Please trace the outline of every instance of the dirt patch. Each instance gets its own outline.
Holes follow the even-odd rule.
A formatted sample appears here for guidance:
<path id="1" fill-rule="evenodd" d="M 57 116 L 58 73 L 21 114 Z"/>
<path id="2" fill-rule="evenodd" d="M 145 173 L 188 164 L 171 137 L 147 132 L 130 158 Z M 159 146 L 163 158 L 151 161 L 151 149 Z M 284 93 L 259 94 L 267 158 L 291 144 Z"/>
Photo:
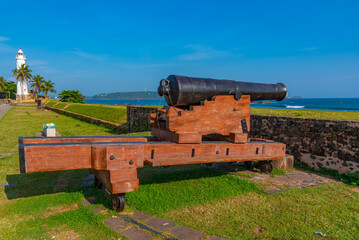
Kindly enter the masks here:
<path id="1" fill-rule="evenodd" d="M 267 229 L 266 227 L 262 227 L 260 226 L 254 229 L 255 234 L 256 233 L 261 233 L 268 230 Z"/>
<path id="2" fill-rule="evenodd" d="M 63 240 L 72 239 L 79 239 L 80 237 L 80 235 L 73 230 L 68 228 L 66 225 L 64 225 L 59 227 L 55 229 L 54 229 L 49 232 L 48 233 L 52 239 L 59 239 Z"/>
<path id="3" fill-rule="evenodd" d="M 48 216 L 54 215 L 59 213 L 71 211 L 79 208 L 78 204 L 71 204 L 73 205 L 68 205 L 52 207 L 48 207 L 46 210 L 46 213 L 42 216 L 45 218 L 50 217 Z"/>

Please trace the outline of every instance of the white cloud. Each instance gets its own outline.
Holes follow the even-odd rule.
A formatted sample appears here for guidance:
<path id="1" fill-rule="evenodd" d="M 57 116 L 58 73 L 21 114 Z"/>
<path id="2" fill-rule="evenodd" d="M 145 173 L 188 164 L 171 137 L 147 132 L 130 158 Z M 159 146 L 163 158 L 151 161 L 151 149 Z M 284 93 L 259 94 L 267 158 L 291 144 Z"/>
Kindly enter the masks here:
<path id="1" fill-rule="evenodd" d="M 69 53 L 89 59 L 97 61 L 101 61 L 105 60 L 105 57 L 104 56 L 99 54 L 95 54 L 83 51 L 80 49 L 76 48 L 67 52 L 69 52 Z"/>
<path id="2" fill-rule="evenodd" d="M 217 50 L 211 47 L 207 47 L 202 45 L 187 45 L 189 46 L 184 47 L 192 50 L 192 52 L 191 53 L 185 54 L 178 56 L 178 59 L 186 61 L 199 60 L 201 60 L 213 58 L 227 56 L 231 55 L 230 53 L 225 51 Z"/>
<path id="3" fill-rule="evenodd" d="M 0 36 L 0 42 L 5 41 L 9 41 L 10 39 L 6 37 L 2 36 Z"/>

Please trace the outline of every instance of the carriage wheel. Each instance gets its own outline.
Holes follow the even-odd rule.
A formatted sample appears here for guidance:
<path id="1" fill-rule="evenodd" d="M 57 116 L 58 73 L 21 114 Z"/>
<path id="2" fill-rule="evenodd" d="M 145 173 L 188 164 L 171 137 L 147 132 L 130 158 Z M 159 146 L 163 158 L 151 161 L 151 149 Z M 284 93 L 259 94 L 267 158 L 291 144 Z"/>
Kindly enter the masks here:
<path id="1" fill-rule="evenodd" d="M 94 184 L 97 189 L 101 189 L 103 185 L 101 181 L 96 177 L 95 176 L 94 183 Z"/>
<path id="2" fill-rule="evenodd" d="M 122 212 L 124 210 L 125 204 L 125 193 L 121 193 L 119 194 L 112 194 L 111 196 L 111 200 L 113 209 L 114 209 L 118 212 Z"/>
<path id="3" fill-rule="evenodd" d="M 244 161 L 244 165 L 247 170 L 253 170 L 253 165 L 252 161 Z"/>

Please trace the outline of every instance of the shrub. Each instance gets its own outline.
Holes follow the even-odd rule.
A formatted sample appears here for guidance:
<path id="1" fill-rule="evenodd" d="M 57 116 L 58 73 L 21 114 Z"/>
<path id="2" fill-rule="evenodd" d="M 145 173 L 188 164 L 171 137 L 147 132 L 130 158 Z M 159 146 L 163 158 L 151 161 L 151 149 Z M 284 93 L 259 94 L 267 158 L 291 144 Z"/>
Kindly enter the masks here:
<path id="1" fill-rule="evenodd" d="M 62 102 L 79 103 L 85 103 L 84 98 L 85 100 L 85 96 L 81 94 L 78 90 L 63 90 L 59 95 L 61 103 Z"/>

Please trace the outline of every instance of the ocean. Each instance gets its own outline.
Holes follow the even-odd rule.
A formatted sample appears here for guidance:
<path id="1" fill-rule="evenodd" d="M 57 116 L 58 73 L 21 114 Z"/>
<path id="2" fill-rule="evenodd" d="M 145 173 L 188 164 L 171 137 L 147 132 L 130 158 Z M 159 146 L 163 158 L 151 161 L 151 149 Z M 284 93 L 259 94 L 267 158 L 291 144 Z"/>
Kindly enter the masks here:
<path id="1" fill-rule="evenodd" d="M 359 112 L 359 98 L 303 98 L 301 99 L 286 99 L 280 102 L 272 101 L 261 103 L 252 103 L 250 107 L 257 108 L 285 109 L 308 110 L 321 110 L 338 111 L 342 111 Z M 109 100 L 89 99 L 85 99 L 86 103 L 92 104 L 97 103 L 97 104 L 120 105 L 167 105 L 164 99 L 154 99 L 122 100 Z"/>

